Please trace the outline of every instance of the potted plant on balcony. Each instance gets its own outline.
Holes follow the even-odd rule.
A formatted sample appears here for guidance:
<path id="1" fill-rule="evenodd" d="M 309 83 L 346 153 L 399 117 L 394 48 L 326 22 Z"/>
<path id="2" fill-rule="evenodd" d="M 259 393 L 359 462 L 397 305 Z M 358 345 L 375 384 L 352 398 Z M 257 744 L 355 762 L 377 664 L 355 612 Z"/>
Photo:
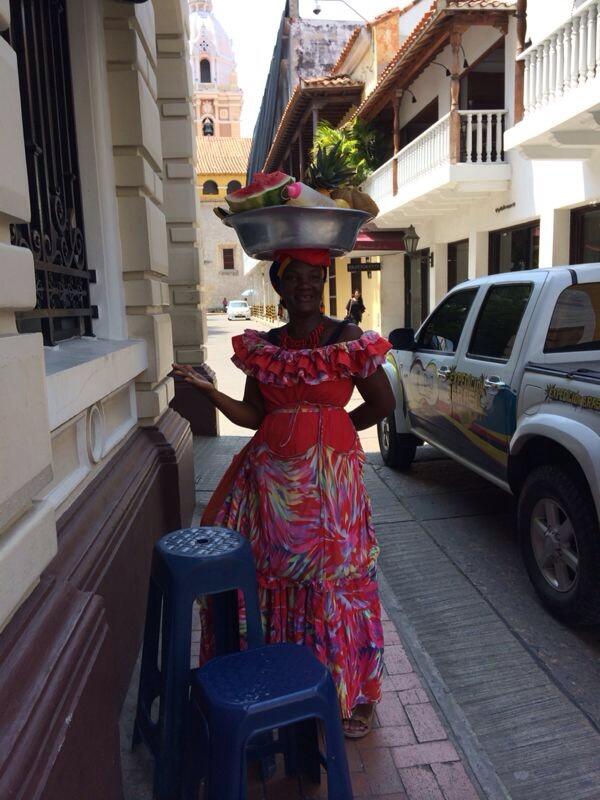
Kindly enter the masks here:
<path id="1" fill-rule="evenodd" d="M 374 169 L 375 134 L 363 123 L 357 120 L 337 130 L 324 120 L 319 123 L 313 145 L 312 160 L 307 169 L 306 182 L 312 187 L 328 194 L 335 200 L 345 201 L 349 207 L 367 211 L 375 216 L 379 209 L 369 196 L 358 189 Z"/>

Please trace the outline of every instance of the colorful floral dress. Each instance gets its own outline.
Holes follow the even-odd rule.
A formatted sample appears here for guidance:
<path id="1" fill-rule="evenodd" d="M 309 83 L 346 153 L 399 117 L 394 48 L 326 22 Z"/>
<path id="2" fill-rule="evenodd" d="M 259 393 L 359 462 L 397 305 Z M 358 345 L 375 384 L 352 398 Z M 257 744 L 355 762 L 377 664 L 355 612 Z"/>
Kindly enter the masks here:
<path id="1" fill-rule="evenodd" d="M 257 332 L 249 331 L 233 339 L 233 363 L 258 382 L 267 414 L 252 441 L 235 459 L 206 510 L 203 521 L 236 529 L 250 540 L 256 564 L 264 629 L 267 643 L 286 641 L 307 645 L 330 670 L 337 688 L 342 715 L 347 717 L 356 704 L 377 701 L 380 697 L 383 639 L 378 592 L 375 578 L 378 547 L 370 518 L 370 504 L 362 479 L 364 456 L 356 430 L 344 408 L 353 392 L 353 378 L 367 378 L 383 363 L 390 344 L 372 331 L 357 339 L 308 350 L 288 350 L 271 344 Z"/>

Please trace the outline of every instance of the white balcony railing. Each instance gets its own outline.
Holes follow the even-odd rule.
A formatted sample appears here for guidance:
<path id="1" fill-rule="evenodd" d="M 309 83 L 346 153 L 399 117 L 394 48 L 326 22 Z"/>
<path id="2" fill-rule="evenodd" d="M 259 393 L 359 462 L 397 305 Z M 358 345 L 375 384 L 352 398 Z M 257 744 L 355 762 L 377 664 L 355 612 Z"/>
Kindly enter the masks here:
<path id="1" fill-rule="evenodd" d="M 364 188 L 374 201 L 379 205 L 389 196 L 392 191 L 393 181 L 393 174 L 395 157 L 393 157 L 376 170 L 370 175 L 365 183 Z"/>
<path id="2" fill-rule="evenodd" d="M 504 162 L 503 143 L 503 126 L 506 110 L 480 110 L 476 111 L 459 111 L 460 123 L 460 163 L 475 163 L 479 164 L 500 163 Z"/>
<path id="3" fill-rule="evenodd" d="M 524 114 L 528 115 L 600 75 L 600 0 L 589 0 L 573 12 L 570 19 L 539 43 L 528 49 L 518 57 L 525 62 L 524 89 Z"/>
<path id="4" fill-rule="evenodd" d="M 478 110 L 474 111 L 459 111 L 454 124 L 454 139 L 459 145 L 453 148 L 452 114 L 448 113 L 406 146 L 371 175 L 365 185 L 365 189 L 379 205 L 405 186 L 439 167 L 452 163 L 483 164 L 504 163 L 504 155 L 502 147 L 505 110 Z"/>
<path id="5" fill-rule="evenodd" d="M 419 177 L 434 168 L 448 162 L 450 157 L 450 114 L 447 114 L 397 153 L 396 157 L 398 165 L 398 185 L 401 186 Z"/>

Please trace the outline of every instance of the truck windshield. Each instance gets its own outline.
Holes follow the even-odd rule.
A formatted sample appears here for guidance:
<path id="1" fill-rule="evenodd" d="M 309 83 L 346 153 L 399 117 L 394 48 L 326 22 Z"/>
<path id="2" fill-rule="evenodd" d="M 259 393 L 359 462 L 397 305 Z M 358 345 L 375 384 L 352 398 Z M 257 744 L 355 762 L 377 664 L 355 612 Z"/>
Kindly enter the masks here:
<path id="1" fill-rule="evenodd" d="M 573 285 L 564 290 L 558 298 L 552 317 L 546 339 L 544 349 L 544 353 L 563 352 L 600 349 L 600 283 L 594 283 Z"/>

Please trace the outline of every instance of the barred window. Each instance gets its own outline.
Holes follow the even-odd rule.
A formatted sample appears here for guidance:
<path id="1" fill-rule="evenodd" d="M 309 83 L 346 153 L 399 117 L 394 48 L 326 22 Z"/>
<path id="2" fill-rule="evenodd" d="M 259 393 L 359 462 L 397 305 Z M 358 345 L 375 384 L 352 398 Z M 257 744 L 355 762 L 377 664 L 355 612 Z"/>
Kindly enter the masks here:
<path id="1" fill-rule="evenodd" d="M 222 252 L 223 264 L 223 269 L 234 269 L 235 265 L 234 260 L 234 248 L 224 248 Z"/>

